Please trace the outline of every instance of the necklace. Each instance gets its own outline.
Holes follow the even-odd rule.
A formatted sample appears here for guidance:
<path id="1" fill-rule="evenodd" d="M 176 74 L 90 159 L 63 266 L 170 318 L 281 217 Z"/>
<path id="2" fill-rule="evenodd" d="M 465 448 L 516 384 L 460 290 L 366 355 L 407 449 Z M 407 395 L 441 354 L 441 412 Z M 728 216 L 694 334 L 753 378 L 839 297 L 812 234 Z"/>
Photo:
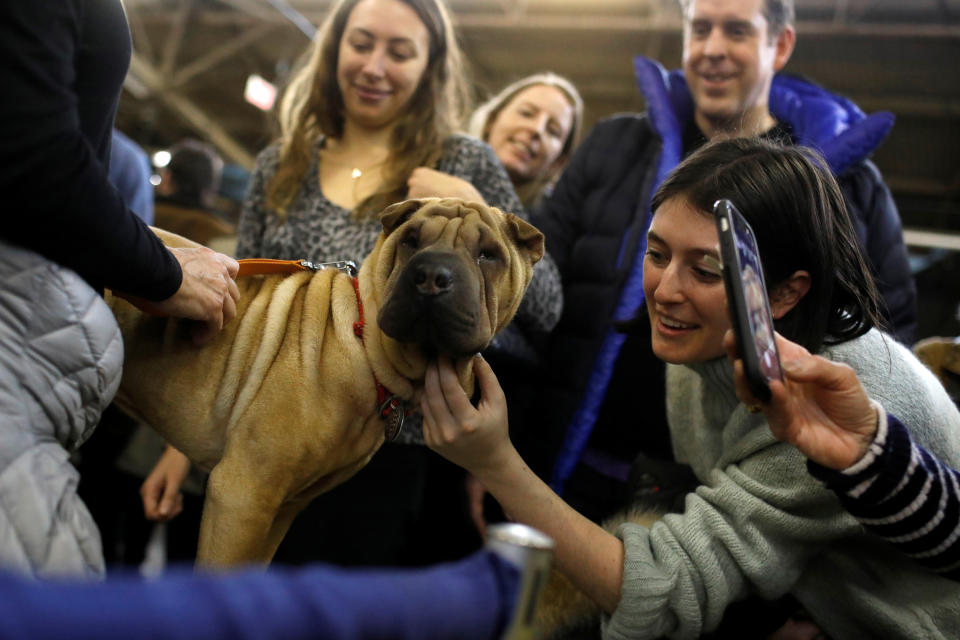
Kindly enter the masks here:
<path id="1" fill-rule="evenodd" d="M 324 161 L 350 170 L 351 186 L 352 206 L 356 206 L 362 200 L 360 190 L 360 183 L 361 179 L 368 175 L 375 174 L 375 170 L 378 169 L 387 163 L 388 158 L 379 161 L 368 165 L 362 166 L 347 162 L 331 156 L 329 151 L 325 150 L 323 157 Z"/>
<path id="2" fill-rule="evenodd" d="M 363 168 L 357 167 L 353 167 L 351 171 L 352 185 L 351 192 L 353 199 L 353 207 L 357 206 L 366 196 L 362 199 L 358 192 L 360 180 L 364 177 L 365 173 L 369 173 L 385 164 L 386 159 L 375 164 Z"/>

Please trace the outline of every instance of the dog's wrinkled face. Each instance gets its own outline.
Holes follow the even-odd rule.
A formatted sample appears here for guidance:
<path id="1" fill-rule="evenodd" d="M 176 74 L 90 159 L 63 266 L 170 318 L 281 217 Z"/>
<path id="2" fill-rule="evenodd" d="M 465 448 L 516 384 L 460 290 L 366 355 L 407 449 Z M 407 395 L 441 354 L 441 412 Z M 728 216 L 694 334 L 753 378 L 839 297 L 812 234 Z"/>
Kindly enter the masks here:
<path id="1" fill-rule="evenodd" d="M 379 302 L 378 323 L 383 333 L 397 341 L 416 344 L 427 357 L 442 353 L 455 358 L 476 353 L 485 348 L 493 336 L 512 319 L 532 275 L 533 264 L 543 256 L 544 236 L 523 219 L 481 204 L 452 199 L 408 200 L 388 208 L 380 216 L 385 231 L 379 254 L 377 281 L 385 283 Z"/>

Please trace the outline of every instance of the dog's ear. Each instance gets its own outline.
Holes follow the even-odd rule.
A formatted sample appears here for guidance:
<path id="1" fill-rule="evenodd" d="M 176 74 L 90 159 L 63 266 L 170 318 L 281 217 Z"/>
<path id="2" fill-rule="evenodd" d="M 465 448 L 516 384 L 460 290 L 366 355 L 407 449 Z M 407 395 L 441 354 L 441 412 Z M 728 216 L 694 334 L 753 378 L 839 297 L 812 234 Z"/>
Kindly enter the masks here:
<path id="1" fill-rule="evenodd" d="M 542 258 L 545 251 L 545 238 L 542 232 L 525 220 L 513 214 L 505 213 L 508 234 L 512 241 L 515 243 L 522 253 L 527 253 L 531 260 L 531 264 L 534 264 Z"/>
<path id="2" fill-rule="evenodd" d="M 389 206 L 382 211 L 380 215 L 380 220 L 383 227 L 384 234 L 388 235 L 405 222 L 417 211 L 424 205 L 426 201 L 422 199 L 410 199 Z"/>

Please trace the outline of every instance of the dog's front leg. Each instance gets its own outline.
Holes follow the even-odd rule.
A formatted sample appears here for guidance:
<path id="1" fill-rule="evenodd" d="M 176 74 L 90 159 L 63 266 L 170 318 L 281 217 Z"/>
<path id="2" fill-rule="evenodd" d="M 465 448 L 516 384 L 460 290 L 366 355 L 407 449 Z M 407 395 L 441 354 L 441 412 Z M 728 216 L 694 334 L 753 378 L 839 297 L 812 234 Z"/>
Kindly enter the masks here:
<path id="1" fill-rule="evenodd" d="M 281 518 L 282 522 L 276 523 L 285 497 L 283 490 L 260 472 L 264 468 L 251 461 L 246 462 L 228 454 L 213 468 L 208 481 L 200 534 L 197 561 L 198 566 L 217 568 L 254 564 L 269 564 L 283 535 L 276 535 L 277 523 L 286 531 L 293 516 Z"/>

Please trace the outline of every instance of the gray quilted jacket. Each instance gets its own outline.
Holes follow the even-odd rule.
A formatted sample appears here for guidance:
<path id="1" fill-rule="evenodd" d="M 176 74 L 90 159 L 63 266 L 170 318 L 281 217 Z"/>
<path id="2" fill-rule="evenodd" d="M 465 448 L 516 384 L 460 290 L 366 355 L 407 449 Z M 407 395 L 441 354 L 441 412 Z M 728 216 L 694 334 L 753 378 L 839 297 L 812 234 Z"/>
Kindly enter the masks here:
<path id="1" fill-rule="evenodd" d="M 67 458 L 92 432 L 104 407 L 112 400 L 120 381 L 123 352 L 122 340 L 114 317 L 102 298 L 78 274 L 35 253 L 0 241 L 0 567 L 41 576 L 72 574 L 90 576 L 103 575 L 104 565 L 99 531 L 77 493 L 78 474 Z"/>

